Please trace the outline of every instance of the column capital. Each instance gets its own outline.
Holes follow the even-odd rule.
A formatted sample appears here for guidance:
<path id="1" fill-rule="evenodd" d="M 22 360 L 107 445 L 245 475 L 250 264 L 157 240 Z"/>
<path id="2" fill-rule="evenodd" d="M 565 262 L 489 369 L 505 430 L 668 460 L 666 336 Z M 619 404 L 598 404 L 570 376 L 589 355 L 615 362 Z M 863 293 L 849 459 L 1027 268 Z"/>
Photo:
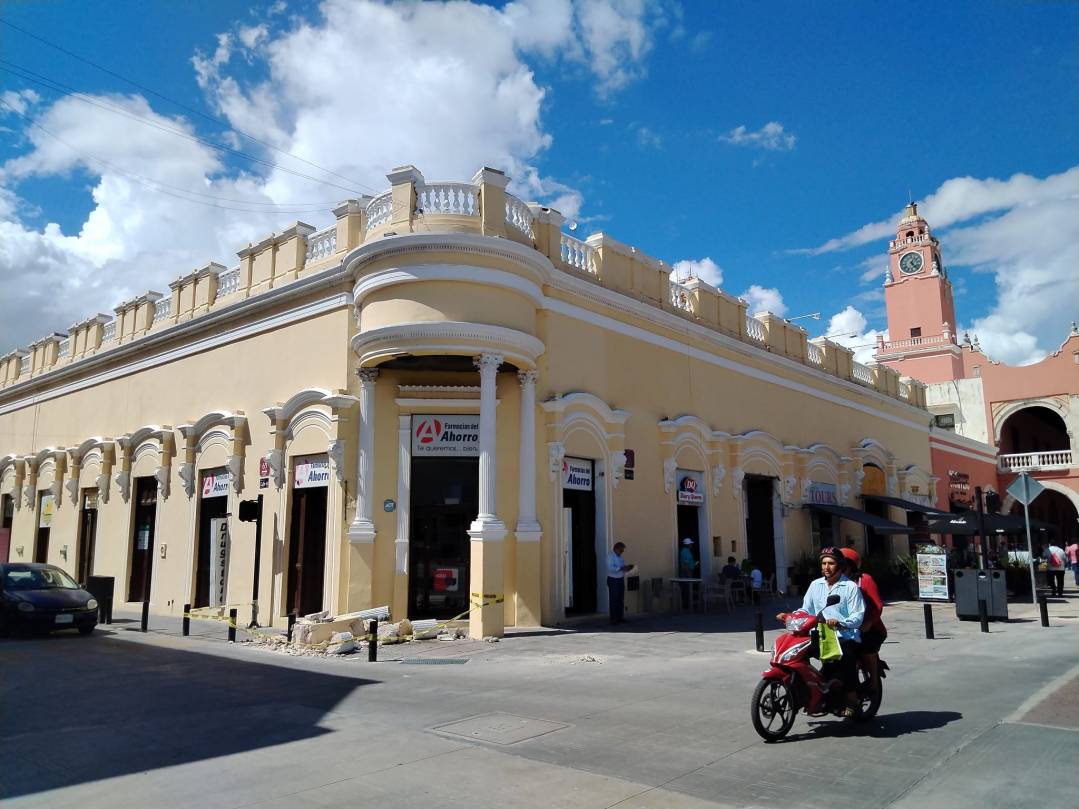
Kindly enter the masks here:
<path id="1" fill-rule="evenodd" d="M 379 368 L 359 368 L 356 373 L 362 385 L 367 385 L 375 383 L 380 373 Z"/>
<path id="2" fill-rule="evenodd" d="M 491 353 L 483 353 L 472 358 L 475 366 L 482 373 L 489 370 L 497 371 L 498 367 L 503 363 L 504 359 L 503 355 Z"/>
<path id="3" fill-rule="evenodd" d="M 533 369 L 531 370 L 521 370 L 517 372 L 518 379 L 522 387 L 534 385 L 538 378 L 538 371 Z"/>

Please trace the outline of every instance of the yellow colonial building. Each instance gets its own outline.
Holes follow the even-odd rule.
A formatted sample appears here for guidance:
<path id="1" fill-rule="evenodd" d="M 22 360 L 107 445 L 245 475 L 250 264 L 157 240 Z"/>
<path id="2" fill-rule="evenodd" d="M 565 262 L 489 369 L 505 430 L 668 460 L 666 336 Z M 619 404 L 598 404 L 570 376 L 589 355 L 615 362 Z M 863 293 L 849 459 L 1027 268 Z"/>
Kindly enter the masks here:
<path id="1" fill-rule="evenodd" d="M 174 280 L 167 295 L 152 291 L 0 358 L 0 553 L 11 561 L 49 561 L 84 579 L 91 574 L 115 577 L 118 609 L 148 596 L 154 613 L 179 615 L 184 604 L 256 604 L 259 622 L 281 625 L 290 611 L 339 613 L 389 603 L 395 617 L 449 617 L 469 610 L 472 636 L 500 634 L 504 627 L 555 623 L 606 608 L 605 554 L 620 539 L 644 580 L 674 576 L 685 538 L 705 580 L 713 579 L 727 556 L 752 557 L 782 590 L 792 562 L 821 542 L 863 542 L 859 494 L 872 483 L 882 496 L 935 500 L 923 386 L 883 366 L 859 366 L 849 351 L 768 313 L 747 314 L 745 302 L 698 280 L 675 282 L 667 265 L 601 233 L 582 241 L 561 232 L 562 216 L 507 194 L 505 174 L 485 167 L 466 183 L 428 183 L 415 168 L 391 171 L 388 192 L 350 201 L 335 209 L 336 225 L 322 232 L 300 222 L 240 251 L 238 268 L 212 264 Z M 260 523 L 239 521 L 240 503 L 254 500 Z M 900 520 L 901 510 L 876 512 Z"/>

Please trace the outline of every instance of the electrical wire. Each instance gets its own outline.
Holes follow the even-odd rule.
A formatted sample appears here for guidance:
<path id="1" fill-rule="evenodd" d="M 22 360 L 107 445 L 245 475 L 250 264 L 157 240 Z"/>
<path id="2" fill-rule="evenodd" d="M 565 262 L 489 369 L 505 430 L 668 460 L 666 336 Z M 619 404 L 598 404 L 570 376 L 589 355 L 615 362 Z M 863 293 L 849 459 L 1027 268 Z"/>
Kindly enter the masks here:
<path id="1" fill-rule="evenodd" d="M 166 126 L 107 103 L 92 99 L 69 86 L 43 76 L 6 60 L 0 59 L 0 71 L 6 72 L 87 104 L 130 119 L 153 128 L 237 157 L 314 182 L 343 190 L 351 194 L 359 195 L 356 189 L 318 178 L 313 176 L 214 142 L 172 127 Z M 12 67 L 2 67 L 7 64 Z"/>
<path id="2" fill-rule="evenodd" d="M 172 104 L 194 115 L 217 124 L 225 129 L 236 133 L 264 147 L 316 168 L 328 174 L 348 182 L 357 187 L 362 188 L 377 194 L 379 191 L 360 182 L 275 146 L 244 131 L 227 122 L 196 109 L 117 72 L 94 62 L 42 37 L 16 25 L 0 17 L 0 25 L 4 25 L 53 49 L 135 87 L 142 91 Z"/>

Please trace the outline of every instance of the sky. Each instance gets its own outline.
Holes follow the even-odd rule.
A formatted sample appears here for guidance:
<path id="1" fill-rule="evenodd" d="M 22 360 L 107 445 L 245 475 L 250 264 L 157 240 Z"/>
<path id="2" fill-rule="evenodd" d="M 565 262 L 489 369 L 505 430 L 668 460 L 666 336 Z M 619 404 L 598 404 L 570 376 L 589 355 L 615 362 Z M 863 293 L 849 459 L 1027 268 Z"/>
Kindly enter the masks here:
<path id="1" fill-rule="evenodd" d="M 390 168 L 412 163 L 430 180 L 468 180 L 483 164 L 507 171 L 513 194 L 560 209 L 579 238 L 600 230 L 749 301 L 751 308 L 795 318 L 814 335 L 833 334 L 868 360 L 877 334 L 887 333 L 882 282 L 888 241 L 908 199 L 916 200 L 937 236 L 955 290 L 959 333 L 969 331 L 996 361 L 1028 364 L 1059 348 L 1079 310 L 1079 3 L 990 0 L 901 7 L 886 2 L 754 3 L 659 0 L 516 0 L 508 3 L 324 2 L 8 2 L 0 5 L 0 354 L 73 324 L 214 261 L 235 267 L 237 250 L 297 221 L 326 227 L 338 201 L 387 189 Z"/>

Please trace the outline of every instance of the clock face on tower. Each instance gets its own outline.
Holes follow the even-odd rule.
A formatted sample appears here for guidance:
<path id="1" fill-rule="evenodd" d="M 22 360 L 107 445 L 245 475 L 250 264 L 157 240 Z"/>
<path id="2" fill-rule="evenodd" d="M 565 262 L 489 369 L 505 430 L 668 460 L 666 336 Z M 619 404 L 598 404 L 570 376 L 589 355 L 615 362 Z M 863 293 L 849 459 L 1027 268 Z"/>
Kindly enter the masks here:
<path id="1" fill-rule="evenodd" d="M 900 258 L 899 265 L 900 271 L 904 274 L 914 274 L 920 271 L 923 265 L 923 258 L 919 252 L 908 252 Z"/>

